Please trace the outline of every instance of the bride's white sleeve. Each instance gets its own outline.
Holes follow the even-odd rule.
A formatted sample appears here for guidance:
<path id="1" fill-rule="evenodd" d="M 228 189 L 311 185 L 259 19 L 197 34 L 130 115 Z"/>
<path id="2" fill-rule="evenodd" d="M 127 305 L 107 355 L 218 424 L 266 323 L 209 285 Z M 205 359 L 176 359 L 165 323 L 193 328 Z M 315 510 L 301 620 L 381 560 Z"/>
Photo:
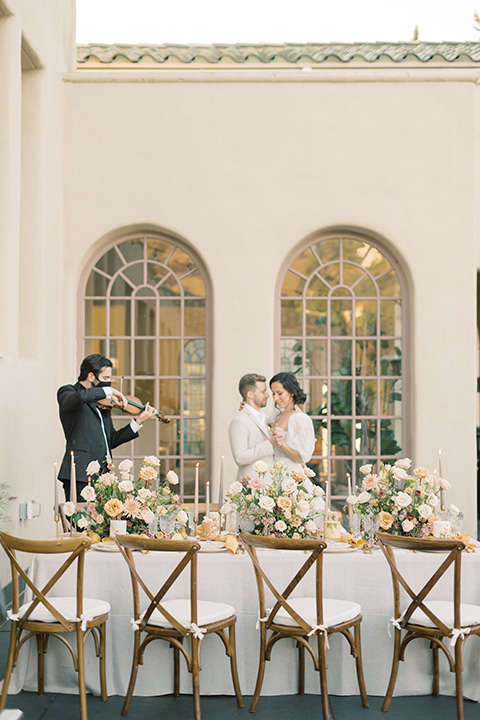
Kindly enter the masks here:
<path id="1" fill-rule="evenodd" d="M 297 451 L 300 455 L 304 463 L 308 463 L 313 454 L 315 446 L 315 438 L 313 422 L 309 416 L 303 413 L 295 413 L 289 418 L 288 433 L 288 437 L 287 441 L 290 448 Z"/>

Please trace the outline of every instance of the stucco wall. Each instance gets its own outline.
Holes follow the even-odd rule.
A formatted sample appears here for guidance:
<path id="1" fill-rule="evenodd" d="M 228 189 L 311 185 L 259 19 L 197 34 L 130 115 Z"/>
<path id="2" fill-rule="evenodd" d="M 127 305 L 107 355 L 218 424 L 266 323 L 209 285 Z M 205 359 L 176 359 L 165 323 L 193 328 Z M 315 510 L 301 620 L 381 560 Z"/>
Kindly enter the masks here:
<path id="1" fill-rule="evenodd" d="M 111 79 L 85 73 L 80 78 L 65 77 L 65 176 L 63 292 L 61 366 L 70 371 L 76 348 L 77 285 L 81 274 L 102 238 L 116 231 L 144 226 L 168 229 L 187 239 L 203 258 L 213 283 L 213 478 L 218 477 L 220 455 L 226 455 L 227 478 L 234 475 L 226 428 L 238 405 L 237 382 L 242 373 L 256 371 L 271 375 L 277 368 L 274 347 L 276 282 L 285 257 L 310 233 L 329 227 L 360 228 L 381 237 L 402 263 L 410 285 L 411 452 L 415 463 L 435 467 L 441 447 L 444 474 L 454 485 L 448 499 L 465 509 L 469 532 L 476 532 L 475 394 L 476 390 L 476 290 L 477 237 L 474 225 L 475 187 L 475 85 L 471 82 L 431 82 L 426 70 L 425 81 L 362 82 L 361 73 L 345 70 L 342 82 L 304 82 L 299 74 L 290 82 L 259 81 L 168 82 L 122 75 Z M 67 373 L 57 384 L 73 377 Z"/>

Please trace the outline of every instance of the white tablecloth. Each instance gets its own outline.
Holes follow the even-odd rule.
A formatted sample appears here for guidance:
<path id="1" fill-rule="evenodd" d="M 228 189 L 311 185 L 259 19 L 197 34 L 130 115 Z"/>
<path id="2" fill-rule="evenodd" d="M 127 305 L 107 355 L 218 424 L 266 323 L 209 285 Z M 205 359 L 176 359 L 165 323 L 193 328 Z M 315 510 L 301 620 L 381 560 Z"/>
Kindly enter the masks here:
<path id="1" fill-rule="evenodd" d="M 364 668 L 367 690 L 370 695 L 384 696 L 390 673 L 393 645 L 387 629 L 394 608 L 389 568 L 380 550 L 368 556 L 357 550 L 350 553 L 326 553 L 324 557 L 324 595 L 359 602 L 362 608 L 362 639 Z M 258 663 L 259 634 L 255 628 L 258 615 L 257 594 L 251 562 L 246 554 L 232 555 L 228 552 L 216 553 L 200 553 L 198 560 L 198 599 L 223 601 L 235 606 L 237 617 L 237 655 L 242 693 L 253 695 Z M 85 596 L 107 600 L 112 607 L 107 626 L 107 679 L 109 695 L 124 695 L 129 681 L 133 645 L 131 584 L 128 569 L 120 553 L 89 550 L 85 564 Z M 164 641 L 156 641 L 146 650 L 144 665 L 139 667 L 135 695 L 147 696 L 171 693 L 173 689 L 172 652 Z M 431 652 L 426 641 L 416 640 L 407 647 L 406 662 L 401 663 L 395 695 L 431 694 Z M 297 654 L 292 640 L 283 640 L 276 645 L 266 671 L 262 695 L 293 694 L 297 693 Z M 228 658 L 218 637 L 209 635 L 202 645 L 202 669 L 200 680 L 202 694 L 233 694 Z M 339 635 L 331 638 L 328 654 L 328 691 L 335 695 L 353 695 L 358 693 L 354 662 L 348 651 L 347 642 Z M 76 692 L 76 679 L 70 656 L 61 643 L 52 638 L 46 658 L 45 688 L 50 692 Z M 465 696 L 480 702 L 480 645 L 475 637 L 466 642 L 464 681 Z M 36 690 L 36 644 L 32 641 L 25 646 L 12 682 L 11 691 Z M 480 553 L 465 554 L 463 560 L 462 601 L 480 605 Z M 284 587 L 305 558 L 304 554 L 285 551 L 260 551 Z M 138 554 L 136 560 L 139 570 L 159 587 L 163 577 L 168 575 L 175 561 L 174 554 Z M 439 555 L 415 554 L 404 551 L 397 554 L 403 567 L 407 568 L 409 581 L 415 588 L 441 559 Z M 30 572 L 38 585 L 51 575 L 58 560 L 53 555 L 33 558 Z M 86 650 L 87 690 L 99 695 L 98 666 L 92 642 L 89 638 Z M 440 657 L 440 693 L 454 695 L 454 675 L 449 672 L 446 659 Z M 307 656 L 306 692 L 315 693 L 319 691 L 319 680 Z M 296 595 L 312 594 L 314 577 L 311 570 L 298 589 Z M 433 598 L 446 599 L 452 585 L 444 578 L 434 591 Z M 191 679 L 182 662 L 181 693 L 191 693 Z M 188 581 L 186 577 L 167 595 L 174 599 L 185 593 Z M 56 595 L 73 593 L 64 580 L 55 590 Z"/>

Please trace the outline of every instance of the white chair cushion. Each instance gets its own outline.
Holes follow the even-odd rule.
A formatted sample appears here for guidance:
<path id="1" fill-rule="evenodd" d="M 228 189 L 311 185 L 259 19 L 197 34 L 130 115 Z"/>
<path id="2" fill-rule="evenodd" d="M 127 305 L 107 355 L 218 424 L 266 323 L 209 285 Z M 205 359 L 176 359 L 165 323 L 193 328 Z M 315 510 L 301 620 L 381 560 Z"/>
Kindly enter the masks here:
<path id="1" fill-rule="evenodd" d="M 219 622 L 228 618 L 235 614 L 234 608 L 228 604 L 206 601 L 197 601 L 197 625 L 200 627 L 213 623 Z M 162 605 L 167 611 L 171 615 L 184 627 L 190 627 L 191 621 L 191 608 L 189 599 L 163 601 Z M 148 625 L 153 625 L 165 628 L 171 628 L 172 626 L 164 616 L 156 609 L 149 618 Z"/>
<path id="2" fill-rule="evenodd" d="M 323 598 L 323 614 L 325 628 L 351 620 L 361 613 L 361 607 L 358 603 L 341 600 Z M 287 600 L 288 604 L 304 619 L 313 627 L 317 625 L 316 606 L 316 598 L 295 598 Z M 297 623 L 284 608 L 280 608 L 274 620 L 281 624 L 298 627 Z"/>
<path id="3" fill-rule="evenodd" d="M 448 628 L 454 628 L 454 606 L 452 601 L 432 601 L 424 603 Z M 461 604 L 460 611 L 461 626 L 464 627 L 480 624 L 480 606 L 465 604 Z M 408 622 L 426 627 L 437 627 L 424 613 L 420 608 L 417 608 L 412 615 Z"/>
<path id="4" fill-rule="evenodd" d="M 75 622 L 78 620 L 76 612 L 76 597 L 55 597 L 51 598 L 47 596 L 47 600 L 63 615 L 68 622 Z M 108 602 L 96 599 L 83 598 L 83 615 L 82 619 L 87 621 L 109 612 L 111 607 Z M 32 621 L 49 623 L 54 622 L 58 622 L 55 618 L 44 605 L 39 604 L 27 619 Z M 19 608 L 18 617 L 22 618 L 27 609 L 30 607 L 31 603 L 26 603 Z"/>

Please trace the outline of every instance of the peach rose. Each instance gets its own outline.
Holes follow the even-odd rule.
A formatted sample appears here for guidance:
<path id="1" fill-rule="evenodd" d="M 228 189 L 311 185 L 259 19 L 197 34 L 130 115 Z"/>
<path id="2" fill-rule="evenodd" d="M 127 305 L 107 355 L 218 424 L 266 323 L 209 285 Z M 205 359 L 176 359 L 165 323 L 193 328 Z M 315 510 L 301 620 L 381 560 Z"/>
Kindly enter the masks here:
<path id="1" fill-rule="evenodd" d="M 141 468 L 139 472 L 139 477 L 146 482 L 153 482 L 157 477 L 157 471 L 154 467 L 150 466 L 146 466 Z"/>
<path id="2" fill-rule="evenodd" d="M 112 498 L 106 503 L 104 507 L 104 512 L 112 518 L 114 518 L 122 513 L 124 507 L 122 502 L 116 498 Z"/>
<path id="3" fill-rule="evenodd" d="M 291 508 L 292 502 L 291 498 L 289 498 L 285 496 L 279 496 L 277 499 L 277 506 L 283 510 L 288 510 Z"/>
<path id="4" fill-rule="evenodd" d="M 379 524 L 382 529 L 387 530 L 392 526 L 394 519 L 393 515 L 385 511 L 381 511 L 377 517 Z"/>

